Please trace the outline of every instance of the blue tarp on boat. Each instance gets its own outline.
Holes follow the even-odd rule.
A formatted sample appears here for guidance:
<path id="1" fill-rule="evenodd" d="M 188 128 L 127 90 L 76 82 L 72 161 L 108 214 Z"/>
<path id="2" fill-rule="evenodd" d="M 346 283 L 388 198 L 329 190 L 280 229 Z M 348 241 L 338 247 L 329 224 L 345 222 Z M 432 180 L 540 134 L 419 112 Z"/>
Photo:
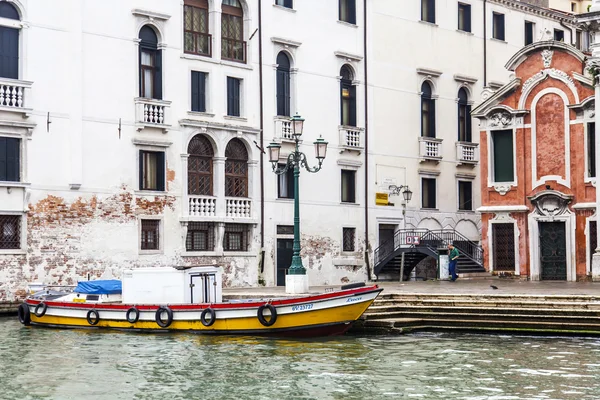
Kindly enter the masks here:
<path id="1" fill-rule="evenodd" d="M 80 281 L 74 291 L 74 292 L 78 293 L 87 294 L 122 294 L 122 282 L 119 280 L 95 280 L 93 281 Z"/>

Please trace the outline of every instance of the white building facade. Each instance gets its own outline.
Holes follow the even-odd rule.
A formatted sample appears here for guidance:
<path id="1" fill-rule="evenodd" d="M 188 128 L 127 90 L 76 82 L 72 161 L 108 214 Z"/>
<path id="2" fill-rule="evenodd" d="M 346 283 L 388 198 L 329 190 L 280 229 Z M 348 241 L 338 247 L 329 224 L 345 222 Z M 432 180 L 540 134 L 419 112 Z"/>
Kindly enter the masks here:
<path id="1" fill-rule="evenodd" d="M 330 145 L 320 173 L 300 172 L 302 258 L 312 284 L 337 284 L 373 278 L 373 251 L 382 239 L 382 231 L 411 227 L 452 227 L 477 241 L 479 192 L 476 137 L 458 137 L 458 107 L 478 103 L 485 86 L 492 90 L 508 80 L 503 64 L 524 42 L 525 21 L 532 22 L 532 41 L 550 33 L 575 42 L 577 31 L 565 25 L 569 17 L 511 0 L 489 0 L 486 4 L 486 35 L 483 29 L 483 2 L 479 0 L 392 1 L 322 0 L 138 0 L 95 2 L 75 0 L 9 0 L 0 2 L 0 234 L 0 301 L 23 297 L 25 283 L 72 284 L 81 279 L 118 276 L 123 268 L 166 265 L 222 265 L 226 286 L 282 285 L 291 249 L 294 195 L 290 175 L 275 176 L 264 150 L 272 139 L 282 145 L 282 164 L 292 148 L 288 118 L 298 112 L 306 121 L 301 147 L 311 165 L 316 163 L 312 142 L 322 136 Z M 390 184 L 409 185 L 414 194 L 404 216 L 400 198 L 387 206 L 375 205 L 376 194 L 385 192 Z M 429 131 L 424 134 L 421 127 L 423 100 L 432 108 Z M 429 202 L 423 203 L 423 179 L 429 179 Z M 467 186 L 458 182 L 471 183 L 471 198 L 466 200 Z M 459 3 L 462 10 L 462 29 L 458 29 Z M 460 211 L 459 198 L 471 206 Z"/>

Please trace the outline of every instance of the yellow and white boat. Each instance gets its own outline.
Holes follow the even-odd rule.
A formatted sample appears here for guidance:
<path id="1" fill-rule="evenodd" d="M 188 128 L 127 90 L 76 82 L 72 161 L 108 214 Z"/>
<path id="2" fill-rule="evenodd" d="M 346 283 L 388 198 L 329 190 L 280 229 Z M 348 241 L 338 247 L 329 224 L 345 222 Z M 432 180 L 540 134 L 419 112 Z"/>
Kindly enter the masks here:
<path id="1" fill-rule="evenodd" d="M 340 290 L 301 297 L 222 301 L 219 269 L 214 267 L 172 268 L 163 267 L 124 271 L 123 281 L 82 281 L 71 293 L 43 289 L 29 296 L 18 310 L 19 321 L 25 325 L 78 328 L 107 328 L 146 331 L 185 331 L 204 334 L 235 334 L 293 336 L 323 336 L 344 334 L 372 303 L 383 289 L 362 284 L 347 285 Z"/>

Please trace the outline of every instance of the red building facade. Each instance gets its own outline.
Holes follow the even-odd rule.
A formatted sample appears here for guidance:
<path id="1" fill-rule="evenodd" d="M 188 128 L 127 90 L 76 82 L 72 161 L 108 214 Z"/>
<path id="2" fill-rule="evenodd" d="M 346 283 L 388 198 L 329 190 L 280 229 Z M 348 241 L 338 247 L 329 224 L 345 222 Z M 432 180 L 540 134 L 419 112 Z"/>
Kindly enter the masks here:
<path id="1" fill-rule="evenodd" d="M 585 55 L 574 47 L 562 42 L 547 41 L 534 43 L 521 49 L 507 64 L 506 68 L 514 72 L 511 81 L 494 93 L 484 93 L 484 102 L 472 112 L 480 121 L 481 176 L 482 204 L 480 210 L 482 217 L 482 237 L 485 264 L 489 271 L 517 275 L 534 280 L 586 280 L 590 274 L 592 255 L 596 246 L 595 185 L 595 153 L 594 98 L 593 79 L 585 70 Z"/>

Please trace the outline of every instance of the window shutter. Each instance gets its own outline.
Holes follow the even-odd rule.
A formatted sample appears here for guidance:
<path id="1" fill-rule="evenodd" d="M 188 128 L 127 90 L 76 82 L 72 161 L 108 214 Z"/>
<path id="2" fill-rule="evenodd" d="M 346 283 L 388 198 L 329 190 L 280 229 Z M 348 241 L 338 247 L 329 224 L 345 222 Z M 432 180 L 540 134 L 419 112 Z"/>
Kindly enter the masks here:
<path id="1" fill-rule="evenodd" d="M 472 125 L 471 106 L 467 104 L 466 109 L 466 131 L 465 140 L 468 142 L 472 142 Z"/>
<path id="2" fill-rule="evenodd" d="M 504 40 L 505 40 L 505 18 L 504 14 L 500 14 L 502 15 L 499 15 L 499 39 Z"/>
<path id="3" fill-rule="evenodd" d="M 5 27 L 0 27 L 0 76 L 5 78 L 18 79 L 19 75 L 18 73 L 19 45 L 19 30 Z"/>
<path id="4" fill-rule="evenodd" d="M 8 138 L 2 137 L 0 137 L 0 181 L 7 181 L 7 142 Z"/>
<path id="5" fill-rule="evenodd" d="M 429 137 L 435 138 L 436 136 L 436 121 L 435 114 L 436 116 L 435 105 L 435 101 L 432 99 L 428 99 L 429 105 L 430 105 L 429 110 Z"/>
<path id="6" fill-rule="evenodd" d="M 428 14 L 427 18 L 428 22 L 435 23 L 435 0 L 424 0 L 427 1 L 429 3 L 428 6 Z"/>
<path id="7" fill-rule="evenodd" d="M 356 182 L 355 176 L 355 172 L 353 171 L 348 171 L 347 174 L 348 174 L 349 186 L 349 200 L 352 204 L 356 202 L 355 189 L 355 180 Z"/>
<path id="8" fill-rule="evenodd" d="M 234 97 L 233 92 L 233 78 L 229 77 L 227 79 L 227 114 L 231 116 L 232 114 L 233 116 L 233 111 L 234 107 L 233 102 Z"/>
<path id="9" fill-rule="evenodd" d="M 493 153 L 494 157 L 494 182 L 512 182 L 514 178 L 513 149 L 512 131 L 508 130 L 503 131 L 497 131 L 493 132 L 493 143 L 494 149 Z"/>
<path id="10" fill-rule="evenodd" d="M 284 110 L 284 116 L 290 116 L 291 114 L 290 97 L 290 75 L 288 70 L 284 74 L 284 103 L 285 101 Z"/>
<path id="11" fill-rule="evenodd" d="M 356 87 L 354 86 L 350 86 L 350 112 L 349 121 L 351 126 L 356 126 L 357 122 L 356 121 Z"/>
<path id="12" fill-rule="evenodd" d="M 285 101 L 285 81 L 286 75 L 284 71 L 278 69 L 276 73 L 277 77 L 277 86 L 276 90 L 277 102 L 277 115 L 282 116 L 286 116 Z"/>
<path id="13" fill-rule="evenodd" d="M 234 114 L 235 116 L 239 116 L 241 115 L 240 110 L 240 80 L 238 79 L 234 79 L 234 86 L 233 84 L 234 90 Z"/>
<path id="14" fill-rule="evenodd" d="M 429 191 L 428 189 L 429 200 L 428 198 L 430 208 L 436 208 L 436 180 L 434 179 L 429 179 L 428 181 Z"/>
<path id="15" fill-rule="evenodd" d="M 472 210 L 472 183 L 470 182 L 466 182 L 464 183 L 465 187 L 465 209 L 468 210 Z"/>
<path id="16" fill-rule="evenodd" d="M 596 166 L 595 131 L 595 123 L 589 123 L 588 126 L 588 177 L 596 177 Z"/>
<path id="17" fill-rule="evenodd" d="M 465 27 L 465 31 L 467 32 L 471 32 L 471 6 L 466 4 L 464 12 L 464 16 L 465 22 L 464 20 Z"/>
<path id="18" fill-rule="evenodd" d="M 154 95 L 155 99 L 162 100 L 162 51 L 158 50 L 155 54 L 155 64 L 156 64 L 155 68 L 154 91 Z"/>
<path id="19" fill-rule="evenodd" d="M 7 138 L 6 141 L 6 180 L 9 181 L 18 182 L 20 179 L 20 141 L 19 139 Z"/>
<path id="20" fill-rule="evenodd" d="M 293 8 L 293 0 L 284 0 L 284 7 L 291 8 Z"/>
<path id="21" fill-rule="evenodd" d="M 157 190 L 160 191 L 165 191 L 165 167 L 166 169 L 165 160 L 165 153 L 163 152 L 158 152 L 157 154 L 156 152 L 157 158 Z"/>
<path id="22" fill-rule="evenodd" d="M 356 7 L 355 0 L 347 0 L 348 12 L 348 20 L 347 22 L 354 24 L 356 24 Z"/>
<path id="23" fill-rule="evenodd" d="M 139 187 L 140 191 L 145 189 L 144 184 L 144 151 L 140 150 L 139 153 Z"/>
<path id="24" fill-rule="evenodd" d="M 192 71 L 192 111 L 201 112 L 206 112 L 205 95 L 205 79 L 206 81 L 205 73 L 202 72 Z"/>

